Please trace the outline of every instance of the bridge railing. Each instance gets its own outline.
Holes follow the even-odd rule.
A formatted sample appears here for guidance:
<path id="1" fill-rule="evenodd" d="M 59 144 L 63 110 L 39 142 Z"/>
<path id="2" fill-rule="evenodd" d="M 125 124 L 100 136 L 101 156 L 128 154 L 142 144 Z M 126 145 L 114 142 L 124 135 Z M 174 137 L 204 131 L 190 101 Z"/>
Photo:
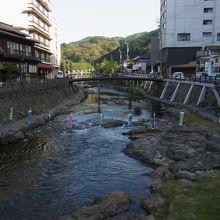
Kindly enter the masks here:
<path id="1" fill-rule="evenodd" d="M 94 72 L 94 73 L 79 75 L 73 75 L 71 78 L 75 79 L 80 78 L 105 78 L 103 77 L 107 78 L 110 77 L 108 78 L 115 77 L 133 77 L 146 78 L 150 78 L 161 79 L 163 78 L 162 75 L 156 74 L 146 74 L 130 73 L 100 73 Z"/>
<path id="2" fill-rule="evenodd" d="M 95 72 L 87 74 L 82 74 L 73 76 L 73 78 L 77 79 L 78 78 L 99 78 L 121 77 L 133 77 L 151 79 L 171 79 L 183 81 L 190 81 L 204 83 L 209 83 L 217 85 L 220 85 L 220 76 L 202 76 L 196 77 L 195 75 L 182 78 L 183 79 L 175 78 L 171 77 L 173 76 L 165 77 L 164 77 L 160 74 L 147 74 L 129 73 L 123 73 L 125 72 L 119 73 L 102 73 Z"/>

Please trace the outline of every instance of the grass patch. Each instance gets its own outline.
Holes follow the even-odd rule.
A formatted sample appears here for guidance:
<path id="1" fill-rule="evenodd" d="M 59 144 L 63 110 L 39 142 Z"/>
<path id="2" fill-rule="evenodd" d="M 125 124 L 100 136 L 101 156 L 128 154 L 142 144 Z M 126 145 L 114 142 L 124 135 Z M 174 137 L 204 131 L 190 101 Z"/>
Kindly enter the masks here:
<path id="1" fill-rule="evenodd" d="M 191 114 L 189 114 L 185 116 L 184 122 L 189 123 L 200 124 L 204 126 L 205 126 L 211 130 L 212 130 L 220 134 L 220 125 L 216 123 L 202 117 L 197 114 L 193 113 Z"/>
<path id="2" fill-rule="evenodd" d="M 156 217 L 157 220 L 171 219 L 186 220 L 190 219 L 209 220 L 215 220 L 220 219 L 220 175 L 215 177 L 207 177 L 199 179 L 195 184 L 195 185 L 189 188 L 184 188 L 180 186 L 176 180 L 171 180 L 163 184 L 162 189 L 161 187 L 160 193 L 165 199 L 165 204 L 163 208 L 159 211 Z"/>

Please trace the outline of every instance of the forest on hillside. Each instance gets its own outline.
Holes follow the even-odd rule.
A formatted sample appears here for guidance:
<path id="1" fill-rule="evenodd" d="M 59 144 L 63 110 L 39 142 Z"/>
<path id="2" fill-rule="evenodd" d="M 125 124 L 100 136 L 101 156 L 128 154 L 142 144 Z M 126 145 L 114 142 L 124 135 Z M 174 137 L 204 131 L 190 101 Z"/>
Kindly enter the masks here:
<path id="1" fill-rule="evenodd" d="M 152 35 L 158 34 L 158 30 L 153 31 L 149 32 L 138 33 L 128 36 L 124 38 L 119 37 L 109 38 L 101 36 L 89 37 L 83 39 L 79 41 L 68 43 L 69 44 L 63 43 L 61 46 L 62 60 L 61 64 L 61 68 L 68 70 L 75 69 L 74 66 L 77 66 L 78 69 L 83 69 L 85 64 L 86 68 L 92 68 L 96 64 L 100 63 L 104 60 L 110 60 L 115 61 L 119 63 L 120 61 L 120 54 L 121 56 L 121 60 L 127 59 L 128 54 L 130 59 L 131 59 L 137 56 L 149 56 L 150 46 L 150 39 Z"/>

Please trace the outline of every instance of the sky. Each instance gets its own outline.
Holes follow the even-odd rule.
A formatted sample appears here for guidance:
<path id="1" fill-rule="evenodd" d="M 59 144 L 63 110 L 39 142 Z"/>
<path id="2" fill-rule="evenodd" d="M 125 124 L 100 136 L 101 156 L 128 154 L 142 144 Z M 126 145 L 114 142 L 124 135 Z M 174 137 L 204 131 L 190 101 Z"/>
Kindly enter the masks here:
<path id="1" fill-rule="evenodd" d="M 60 41 L 67 43 L 83 39 L 88 36 L 95 36 L 116 37 L 114 36 L 124 37 L 136 33 L 154 30 L 158 27 L 158 23 L 160 10 L 160 0 L 90 0 L 50 0 L 53 12 L 53 16 L 57 22 L 59 27 Z"/>

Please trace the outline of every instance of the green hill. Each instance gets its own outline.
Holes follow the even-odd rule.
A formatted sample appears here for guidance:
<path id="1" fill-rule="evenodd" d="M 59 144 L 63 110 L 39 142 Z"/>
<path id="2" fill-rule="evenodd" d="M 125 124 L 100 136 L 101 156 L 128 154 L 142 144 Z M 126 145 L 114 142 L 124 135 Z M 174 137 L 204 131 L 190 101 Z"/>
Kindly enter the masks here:
<path id="1" fill-rule="evenodd" d="M 93 61 L 98 59 L 103 56 L 103 55 L 108 54 L 120 46 L 120 38 L 108 38 L 100 36 L 95 36 L 97 37 L 88 37 L 80 41 L 74 42 L 68 43 L 70 44 L 65 44 L 65 43 L 61 45 L 62 57 L 63 59 L 72 61 L 73 62 L 87 62 L 91 63 Z"/>
<path id="2" fill-rule="evenodd" d="M 71 63 L 100 63 L 105 59 L 110 60 L 114 60 L 118 62 L 120 61 L 120 57 L 119 48 L 121 51 L 123 61 L 127 58 L 127 45 L 129 49 L 129 58 L 133 58 L 137 56 L 146 56 L 149 54 L 150 44 L 150 39 L 152 35 L 158 34 L 158 29 L 150 32 L 137 33 L 126 37 L 126 38 L 117 37 L 109 38 L 101 36 L 97 36 L 93 37 L 89 36 L 79 41 L 68 43 L 69 44 L 64 43 L 61 45 L 62 57 L 62 61 L 63 65 L 71 66 Z"/>

